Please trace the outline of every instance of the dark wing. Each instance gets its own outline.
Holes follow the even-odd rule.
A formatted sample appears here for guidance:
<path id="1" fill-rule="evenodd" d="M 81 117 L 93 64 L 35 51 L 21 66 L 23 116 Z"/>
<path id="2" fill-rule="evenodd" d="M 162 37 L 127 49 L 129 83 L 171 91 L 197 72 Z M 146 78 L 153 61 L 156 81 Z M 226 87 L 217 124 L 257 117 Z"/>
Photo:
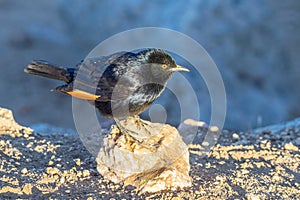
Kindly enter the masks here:
<path id="1" fill-rule="evenodd" d="M 84 60 L 81 64 L 77 65 L 76 77 L 72 84 L 73 93 L 69 92 L 68 93 L 75 97 L 103 102 L 114 100 L 120 100 L 125 99 L 128 95 L 128 81 L 126 81 L 126 78 L 121 78 L 128 70 L 126 59 L 127 52 L 121 52 L 105 57 L 97 57 L 91 58 Z M 94 96 L 84 95 L 89 94 Z"/>

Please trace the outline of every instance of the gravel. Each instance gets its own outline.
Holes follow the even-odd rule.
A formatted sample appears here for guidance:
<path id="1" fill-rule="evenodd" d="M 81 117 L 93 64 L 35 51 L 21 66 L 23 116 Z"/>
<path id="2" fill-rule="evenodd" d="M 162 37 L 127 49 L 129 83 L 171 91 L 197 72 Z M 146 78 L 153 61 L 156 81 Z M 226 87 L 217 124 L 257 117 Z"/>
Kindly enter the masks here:
<path id="1" fill-rule="evenodd" d="M 198 141 L 189 145 L 191 168 L 190 174 L 193 180 L 192 187 L 176 191 L 164 191 L 153 194 L 139 194 L 136 188 L 113 183 L 105 179 L 97 172 L 95 159 L 82 144 L 80 138 L 75 134 L 40 134 L 36 132 L 29 133 L 27 129 L 26 135 L 21 127 L 6 127 L 7 130 L 1 129 L 0 136 L 0 199 L 14 199 L 18 198 L 27 199 L 135 199 L 235 199 L 300 199 L 300 163 L 299 126 L 299 118 L 289 123 L 277 125 L 275 129 L 268 127 L 247 132 L 222 131 L 219 140 L 207 155 L 201 154 L 201 146 Z M 204 128 L 199 130 L 199 139 L 202 135 L 209 134 L 209 128 Z M 0 126 L 4 128 L 3 120 L 0 120 Z"/>

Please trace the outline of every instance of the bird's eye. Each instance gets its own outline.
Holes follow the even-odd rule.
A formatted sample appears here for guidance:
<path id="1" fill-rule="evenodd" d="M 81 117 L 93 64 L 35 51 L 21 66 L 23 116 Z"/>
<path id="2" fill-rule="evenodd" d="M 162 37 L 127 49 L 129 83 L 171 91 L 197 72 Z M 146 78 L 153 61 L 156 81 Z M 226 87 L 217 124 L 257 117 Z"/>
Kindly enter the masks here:
<path id="1" fill-rule="evenodd" d="M 167 68 L 167 64 L 162 64 L 162 68 L 164 69 Z"/>

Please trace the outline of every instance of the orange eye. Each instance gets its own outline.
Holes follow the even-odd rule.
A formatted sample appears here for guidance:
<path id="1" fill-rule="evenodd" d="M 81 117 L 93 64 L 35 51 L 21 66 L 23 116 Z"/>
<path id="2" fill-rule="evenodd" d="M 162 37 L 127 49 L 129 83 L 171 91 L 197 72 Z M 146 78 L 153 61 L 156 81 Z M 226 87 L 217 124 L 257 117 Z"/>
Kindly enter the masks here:
<path id="1" fill-rule="evenodd" d="M 162 68 L 164 69 L 167 68 L 167 64 L 162 64 Z"/>

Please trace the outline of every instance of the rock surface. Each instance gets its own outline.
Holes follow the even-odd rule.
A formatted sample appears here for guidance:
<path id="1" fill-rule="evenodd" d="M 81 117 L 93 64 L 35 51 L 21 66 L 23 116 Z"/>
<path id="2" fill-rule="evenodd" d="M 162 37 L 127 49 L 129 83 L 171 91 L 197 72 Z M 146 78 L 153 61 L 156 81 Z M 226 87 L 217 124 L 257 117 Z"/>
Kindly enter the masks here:
<path id="1" fill-rule="evenodd" d="M 300 119 L 285 124 L 285 129 L 271 129 L 267 132 L 231 132 L 223 130 L 217 143 L 204 158 L 201 145 L 197 142 L 189 145 L 192 186 L 185 189 L 173 191 L 164 191 L 152 194 L 139 194 L 136 187 L 113 183 L 97 173 L 97 164 L 94 157 L 84 147 L 80 138 L 73 134 L 41 134 L 34 132 L 28 136 L 22 133 L 22 129 L 6 126 L 7 129 L 0 129 L 0 199 L 87 199 L 91 200 L 101 199 L 105 200 L 114 199 L 161 199 L 165 200 L 184 199 L 281 199 L 285 200 L 300 199 L 300 145 L 295 142 L 300 136 L 300 130 L 298 126 Z M 201 137 L 209 133 L 210 129 L 204 127 L 199 129 L 199 143 Z M 9 118 L 1 116 L 0 123 Z M 13 121 L 12 115 L 8 120 Z"/>
<path id="2" fill-rule="evenodd" d="M 13 136 L 19 136 L 23 135 L 27 137 L 33 132 L 33 130 L 27 127 L 22 126 L 15 122 L 12 111 L 8 109 L 2 108 L 0 106 L 0 135 L 3 134 L 5 134 Z"/>
<path id="3" fill-rule="evenodd" d="M 130 137 L 121 134 L 119 129 L 115 126 L 113 126 L 107 138 L 104 139 L 104 145 L 101 149 L 97 157 L 97 169 L 104 177 L 116 183 L 124 183 L 124 185 L 132 185 L 138 188 L 142 193 L 147 192 L 156 192 L 164 190 L 174 190 L 186 188 L 191 186 L 191 179 L 189 175 L 190 168 L 188 147 L 183 141 L 178 131 L 169 125 L 142 121 L 144 127 L 149 134 L 146 138 L 146 133 L 142 134 L 144 137 L 141 142 L 134 140 Z M 134 118 L 130 118 L 121 124 L 127 124 L 123 127 L 128 131 L 134 131 L 131 129 L 139 129 L 140 126 Z M 142 128 L 144 130 L 139 130 L 140 133 L 146 130 Z"/>

